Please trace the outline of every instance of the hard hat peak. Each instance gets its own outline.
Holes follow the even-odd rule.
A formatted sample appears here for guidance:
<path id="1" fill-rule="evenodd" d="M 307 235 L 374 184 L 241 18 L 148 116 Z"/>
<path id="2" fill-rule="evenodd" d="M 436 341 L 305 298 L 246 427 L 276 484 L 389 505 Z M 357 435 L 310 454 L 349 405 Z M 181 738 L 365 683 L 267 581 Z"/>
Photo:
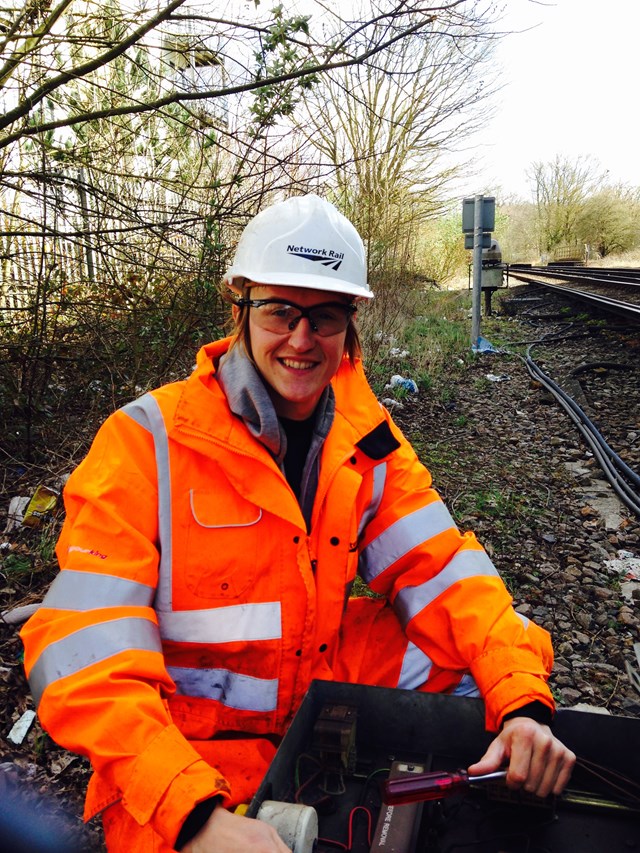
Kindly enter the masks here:
<path id="1" fill-rule="evenodd" d="M 366 258 L 363 242 L 353 225 L 330 203 L 314 194 L 295 196 L 264 209 L 248 223 L 239 241 L 233 263 L 223 278 L 232 287 L 237 287 L 243 278 L 256 283 L 302 287 L 340 293 L 362 298 L 373 297 L 366 280 Z"/>

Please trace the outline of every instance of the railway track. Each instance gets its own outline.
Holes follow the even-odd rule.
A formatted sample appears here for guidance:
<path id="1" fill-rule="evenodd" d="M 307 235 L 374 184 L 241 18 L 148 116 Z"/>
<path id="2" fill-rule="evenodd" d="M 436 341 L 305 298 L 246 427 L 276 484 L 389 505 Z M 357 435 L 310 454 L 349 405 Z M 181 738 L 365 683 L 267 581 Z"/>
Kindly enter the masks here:
<path id="1" fill-rule="evenodd" d="M 507 265 L 506 272 L 507 284 L 512 279 L 531 284 L 536 284 L 563 294 L 569 298 L 596 305 L 602 310 L 622 315 L 633 321 L 640 322 L 640 269 L 626 268 L 564 267 L 560 266 L 538 267 L 514 264 Z"/>

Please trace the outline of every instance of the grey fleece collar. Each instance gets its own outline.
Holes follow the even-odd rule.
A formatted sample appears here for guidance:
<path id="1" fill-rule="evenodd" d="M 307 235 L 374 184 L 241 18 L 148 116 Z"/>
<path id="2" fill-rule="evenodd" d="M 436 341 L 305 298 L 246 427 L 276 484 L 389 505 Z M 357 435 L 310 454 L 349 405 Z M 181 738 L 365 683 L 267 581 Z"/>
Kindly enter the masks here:
<path id="1" fill-rule="evenodd" d="M 286 452 L 286 436 L 280 424 L 270 396 L 257 370 L 242 346 L 236 345 L 220 359 L 217 375 L 218 380 L 227 398 L 231 411 L 242 419 L 250 433 L 267 448 L 281 469 Z M 317 456 L 321 446 L 332 424 L 335 410 L 335 399 L 332 387 L 328 386 L 323 393 L 316 409 L 316 418 L 312 442 L 302 482 L 309 479 L 307 470 L 310 464 Z"/>
<path id="2" fill-rule="evenodd" d="M 268 449 L 280 466 L 286 452 L 286 437 L 280 425 L 271 399 L 255 367 L 242 346 L 235 346 L 220 358 L 217 377 L 227 399 L 232 412 L 242 418 L 251 434 Z"/>

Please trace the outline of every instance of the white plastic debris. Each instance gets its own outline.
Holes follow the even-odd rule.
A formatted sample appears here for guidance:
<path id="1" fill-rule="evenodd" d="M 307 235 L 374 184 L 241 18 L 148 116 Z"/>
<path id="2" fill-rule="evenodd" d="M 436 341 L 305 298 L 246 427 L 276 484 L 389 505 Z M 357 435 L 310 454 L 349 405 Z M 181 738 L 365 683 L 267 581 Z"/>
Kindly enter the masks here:
<path id="1" fill-rule="evenodd" d="M 385 388 L 403 388 L 412 393 L 418 393 L 418 387 L 414 380 L 398 375 L 393 375 L 391 378 L 389 383 Z"/>
<path id="2" fill-rule="evenodd" d="M 381 403 L 390 411 L 396 409 L 400 409 L 404 408 L 403 404 L 398 400 L 391 398 L 382 398 Z"/>
<path id="3" fill-rule="evenodd" d="M 640 581 L 640 558 L 631 552 L 626 550 L 618 550 L 616 558 L 605 561 L 603 566 L 612 574 L 624 575 L 627 579 Z"/>
<path id="4" fill-rule="evenodd" d="M 32 710 L 26 710 L 19 719 L 13 726 L 8 735 L 8 740 L 17 745 L 22 744 L 32 725 L 36 716 L 36 712 Z"/>
<path id="5" fill-rule="evenodd" d="M 11 532 L 12 530 L 21 526 L 27 507 L 30 501 L 30 496 L 17 496 L 10 499 L 7 522 L 4 531 L 5 534 Z"/>
<path id="6" fill-rule="evenodd" d="M 392 347 L 389 352 L 390 357 L 395 358 L 403 358 L 409 355 L 409 351 L 405 349 L 401 349 L 398 347 Z"/>
<path id="7" fill-rule="evenodd" d="M 479 353 L 496 353 L 500 351 L 495 348 L 493 344 L 485 338 L 481 336 L 479 336 L 476 343 L 472 344 L 472 351 Z"/>
<path id="8" fill-rule="evenodd" d="M 603 565 L 607 571 L 620 577 L 620 588 L 621 594 L 625 600 L 631 603 L 635 602 L 633 595 L 634 590 L 640 589 L 640 557 L 626 550 L 618 550 L 616 558 L 605 561 Z"/>
<path id="9" fill-rule="evenodd" d="M 510 380 L 510 376 L 506 374 L 498 375 L 491 373 L 486 374 L 486 379 L 492 382 L 501 382 Z"/>
<path id="10" fill-rule="evenodd" d="M 7 624 L 21 624 L 27 621 L 41 606 L 41 602 L 20 606 L 11 609 L 5 610 L 0 614 L 0 618 Z"/>

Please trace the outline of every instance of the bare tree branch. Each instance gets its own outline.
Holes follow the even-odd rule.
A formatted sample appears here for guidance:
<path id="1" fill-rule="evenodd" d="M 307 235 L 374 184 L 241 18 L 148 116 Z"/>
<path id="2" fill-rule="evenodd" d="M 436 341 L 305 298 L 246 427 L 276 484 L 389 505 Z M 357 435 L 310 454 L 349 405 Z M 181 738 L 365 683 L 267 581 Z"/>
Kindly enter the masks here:
<path id="1" fill-rule="evenodd" d="M 22 48 L 14 50 L 11 56 L 0 70 L 0 87 L 1 89 L 17 67 L 25 60 L 28 55 L 36 50 L 45 35 L 49 34 L 52 28 L 64 12 L 71 4 L 74 0 L 61 0 L 58 6 L 53 10 L 36 30 L 33 35 L 31 35 L 26 39 L 26 43 Z M 17 30 L 12 27 L 11 36 L 8 34 L 0 50 L 4 50 L 7 45 Z"/>
<path id="2" fill-rule="evenodd" d="M 278 74 L 237 85 L 194 92 L 173 92 L 149 102 L 135 101 L 118 107 L 100 110 L 93 110 L 55 120 L 24 126 L 0 139 L 0 149 L 25 136 L 31 136 L 100 119 L 156 111 L 173 104 L 213 99 L 250 92 L 268 86 L 273 86 L 302 79 L 335 70 L 363 64 L 372 57 L 387 50 L 395 44 L 424 30 L 436 19 L 432 14 L 402 28 L 392 36 L 347 59 L 332 61 L 332 57 L 343 51 L 348 39 L 344 40 L 340 46 L 330 50 L 328 60 L 282 74 Z M 73 79 L 81 78 L 122 54 L 143 35 L 169 16 L 173 8 L 180 6 L 186 0 L 175 0 L 162 13 L 147 23 L 122 43 L 91 61 L 44 84 L 20 105 L 0 119 L 0 130 L 8 127 L 18 119 L 26 115 L 48 94 Z M 460 4 L 462 0 L 457 1 L 442 8 L 452 8 Z"/>
<path id="3" fill-rule="evenodd" d="M 133 45 L 140 41 L 144 35 L 169 18 L 172 11 L 182 5 L 186 0 L 174 0 L 156 15 L 151 18 L 114 47 L 91 60 L 79 66 L 57 75 L 46 82 L 34 92 L 26 97 L 23 102 L 0 118 L 0 131 L 14 122 L 30 113 L 32 109 L 48 95 L 70 81 L 85 77 L 92 72 L 104 66 L 125 52 Z M 7 137 L 1 144 L 13 141 L 12 137 Z"/>

